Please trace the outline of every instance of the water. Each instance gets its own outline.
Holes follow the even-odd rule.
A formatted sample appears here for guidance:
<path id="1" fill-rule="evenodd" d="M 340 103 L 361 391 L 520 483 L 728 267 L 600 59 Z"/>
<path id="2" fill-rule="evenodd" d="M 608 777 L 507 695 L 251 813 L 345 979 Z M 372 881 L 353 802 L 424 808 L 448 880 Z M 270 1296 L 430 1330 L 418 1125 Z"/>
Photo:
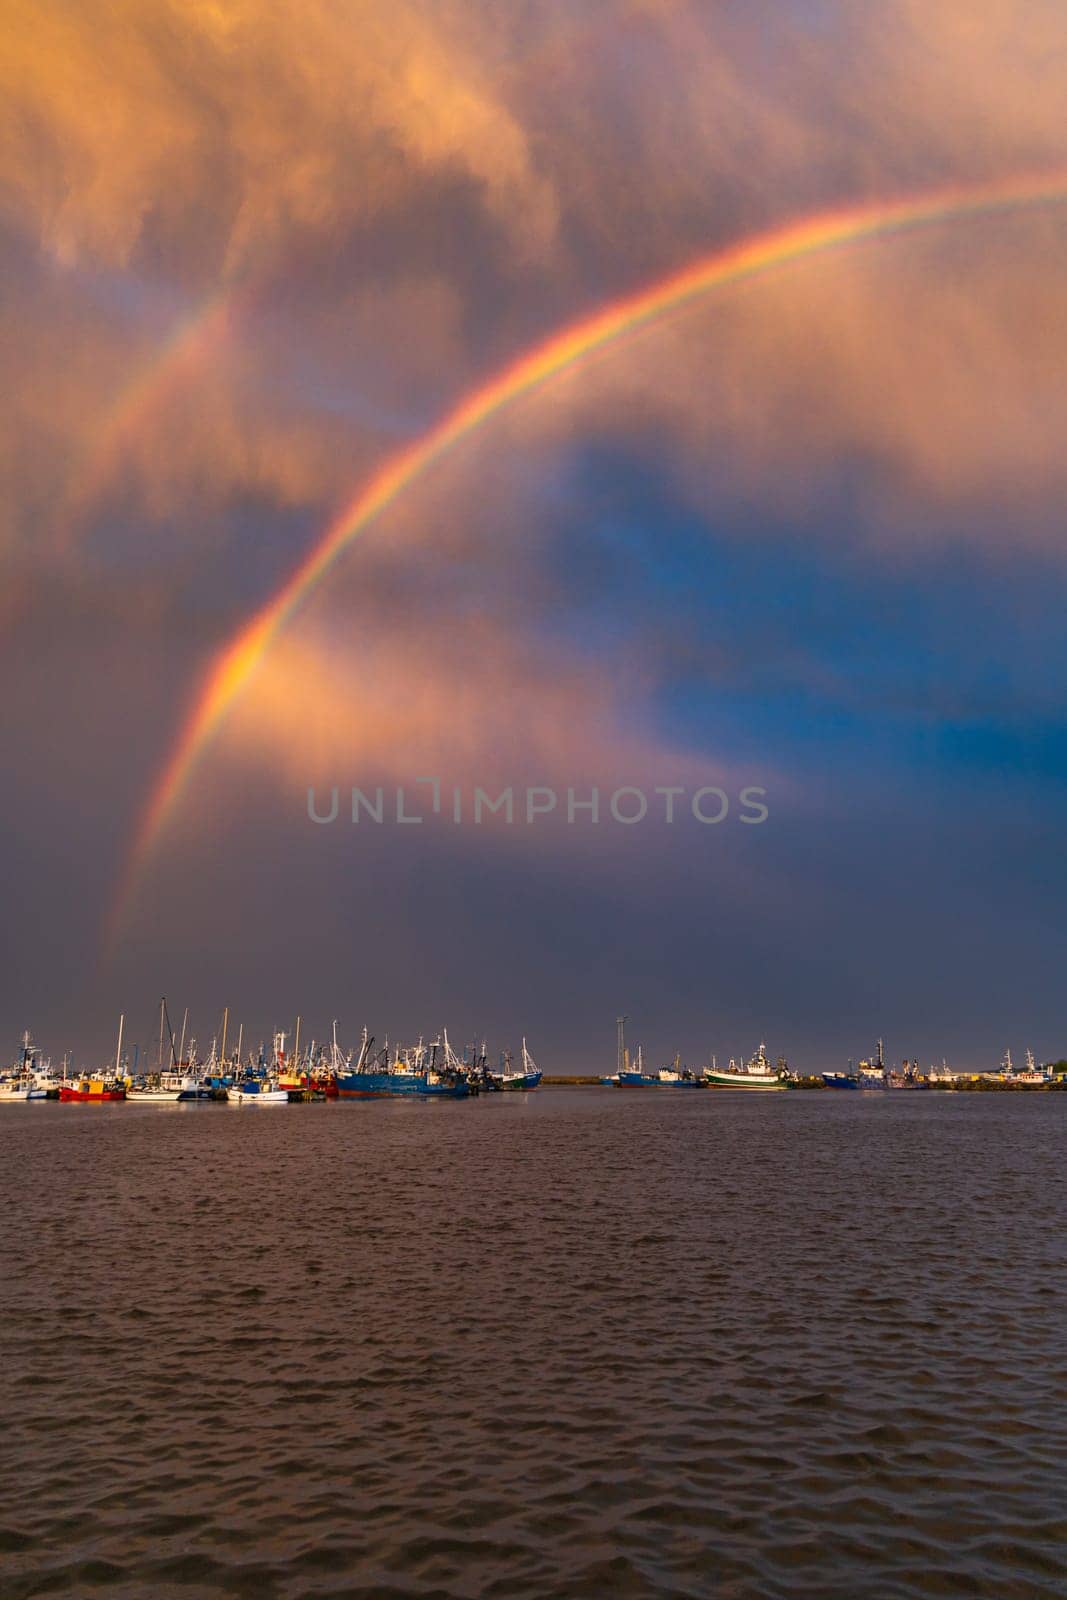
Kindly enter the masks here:
<path id="1" fill-rule="evenodd" d="M 1064 1096 L 778 1094 L 548 1090 L 451 1104 L 374 1103 L 270 1108 L 17 1105 L 0 1108 L 4 1385 L 0 1590 L 6 1600 L 41 1594 L 128 1597 L 508 1597 L 702 1596 L 877 1600 L 923 1596 L 1063 1597 L 1067 1583 L 1067 1384 L 1064 1354 Z"/>

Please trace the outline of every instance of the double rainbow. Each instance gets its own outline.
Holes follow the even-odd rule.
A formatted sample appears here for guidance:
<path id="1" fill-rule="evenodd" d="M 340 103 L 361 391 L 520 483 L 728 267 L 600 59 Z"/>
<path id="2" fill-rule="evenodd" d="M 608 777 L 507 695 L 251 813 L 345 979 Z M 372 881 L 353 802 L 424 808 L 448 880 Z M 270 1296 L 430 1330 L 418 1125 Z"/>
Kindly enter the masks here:
<path id="1" fill-rule="evenodd" d="M 463 441 L 502 411 L 610 344 L 715 291 L 759 277 L 796 262 L 868 241 L 949 222 L 1067 201 L 1067 173 L 1059 172 L 942 191 L 892 202 L 835 211 L 795 221 L 727 247 L 564 328 L 509 365 L 464 399 L 425 435 L 390 457 L 325 531 L 280 590 L 222 651 L 208 672 L 149 798 L 122 880 L 110 924 L 113 934 L 120 928 L 140 876 L 211 739 L 275 639 L 353 541 L 401 495 Z"/>

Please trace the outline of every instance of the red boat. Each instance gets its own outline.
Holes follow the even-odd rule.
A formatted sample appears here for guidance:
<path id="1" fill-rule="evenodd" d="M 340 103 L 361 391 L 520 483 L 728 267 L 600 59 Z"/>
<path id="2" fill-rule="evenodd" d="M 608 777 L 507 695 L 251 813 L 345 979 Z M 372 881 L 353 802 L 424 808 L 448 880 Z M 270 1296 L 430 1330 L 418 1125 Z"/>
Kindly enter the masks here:
<path id="1" fill-rule="evenodd" d="M 70 1102 L 124 1101 L 126 1097 L 125 1085 L 113 1079 L 85 1077 L 73 1083 L 64 1083 L 59 1088 L 59 1101 Z"/>

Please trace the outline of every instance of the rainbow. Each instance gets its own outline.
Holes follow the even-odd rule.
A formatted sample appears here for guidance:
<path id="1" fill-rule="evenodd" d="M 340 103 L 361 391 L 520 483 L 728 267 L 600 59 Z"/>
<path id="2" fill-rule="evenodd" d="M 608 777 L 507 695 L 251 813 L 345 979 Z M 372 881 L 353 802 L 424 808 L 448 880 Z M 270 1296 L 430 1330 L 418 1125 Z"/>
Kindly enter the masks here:
<path id="1" fill-rule="evenodd" d="M 762 276 L 788 265 L 868 241 L 958 220 L 1067 201 L 1067 171 L 950 190 L 802 218 L 726 247 L 568 326 L 510 364 L 464 398 L 427 433 L 389 458 L 331 523 L 278 593 L 248 622 L 212 664 L 149 798 L 121 882 L 110 928 L 117 934 L 141 873 L 182 796 L 206 747 L 274 640 L 352 542 L 440 460 L 503 410 L 621 338 L 634 335 L 672 312 L 715 291 Z"/>
<path id="2" fill-rule="evenodd" d="M 119 393 L 95 431 L 90 448 L 64 498 L 61 517 L 68 534 L 90 510 L 107 485 L 133 435 L 201 361 L 212 355 L 226 339 L 237 298 L 236 288 L 226 284 L 202 300 L 191 312 L 177 321 L 168 336 Z"/>

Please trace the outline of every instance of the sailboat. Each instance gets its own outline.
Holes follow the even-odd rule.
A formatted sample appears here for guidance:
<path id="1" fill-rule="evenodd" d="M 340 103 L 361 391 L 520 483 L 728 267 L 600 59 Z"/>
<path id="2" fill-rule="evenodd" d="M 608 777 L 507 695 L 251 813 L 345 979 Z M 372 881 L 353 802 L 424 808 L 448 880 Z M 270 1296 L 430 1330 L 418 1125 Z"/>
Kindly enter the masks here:
<path id="1" fill-rule="evenodd" d="M 144 1105 L 157 1105 L 209 1101 L 221 1097 L 201 1078 L 196 1076 L 188 1069 L 190 1064 L 181 1062 L 176 1048 L 165 997 L 160 1002 L 159 1039 L 156 1070 L 148 1076 L 126 1081 L 126 1098 L 132 1103 Z M 163 1062 L 165 1029 L 168 1035 L 171 1061 L 170 1067 L 164 1071 Z M 215 1061 L 214 1048 L 209 1068 Z"/>

